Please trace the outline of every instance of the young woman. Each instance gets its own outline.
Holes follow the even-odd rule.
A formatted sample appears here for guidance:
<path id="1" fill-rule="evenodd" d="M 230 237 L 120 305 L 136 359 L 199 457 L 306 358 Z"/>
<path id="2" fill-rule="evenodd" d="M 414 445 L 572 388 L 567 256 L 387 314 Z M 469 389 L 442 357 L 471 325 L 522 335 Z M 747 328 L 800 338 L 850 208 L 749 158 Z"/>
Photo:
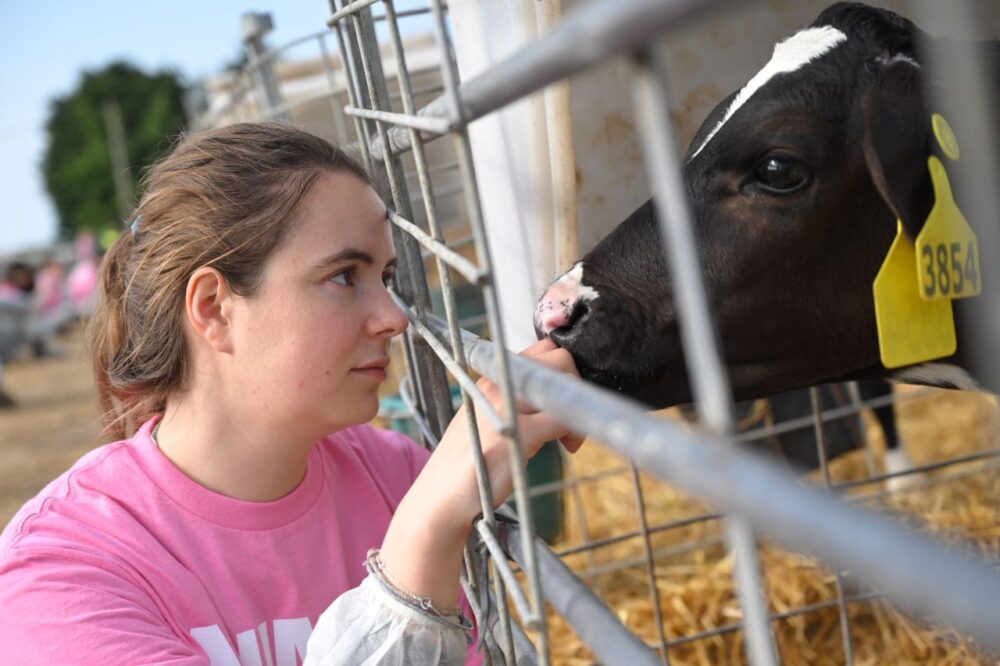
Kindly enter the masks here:
<path id="1" fill-rule="evenodd" d="M 390 342 L 408 323 L 388 295 L 396 260 L 385 209 L 364 170 L 334 146 L 307 133 L 275 124 L 241 124 L 190 137 L 150 172 L 135 220 L 103 259 L 101 303 L 92 323 L 95 376 L 108 428 L 120 440 L 92 451 L 25 505 L 0 536 L 0 651 L 11 664 L 284 664 L 464 663 L 469 622 L 457 611 L 463 546 L 480 509 L 466 415 L 459 412 L 432 456 L 401 435 L 365 426 L 378 412 L 378 388 L 386 376 Z M 528 457 L 545 441 L 559 437 L 573 451 L 580 444 L 551 416 L 526 410 L 517 416 Z M 512 490 L 505 443 L 484 418 L 479 420 L 494 495 L 504 499 Z M 539 363 L 575 374 L 570 355 L 542 341 L 524 352 Z M 479 384 L 498 406 L 497 387 L 483 380 Z"/>

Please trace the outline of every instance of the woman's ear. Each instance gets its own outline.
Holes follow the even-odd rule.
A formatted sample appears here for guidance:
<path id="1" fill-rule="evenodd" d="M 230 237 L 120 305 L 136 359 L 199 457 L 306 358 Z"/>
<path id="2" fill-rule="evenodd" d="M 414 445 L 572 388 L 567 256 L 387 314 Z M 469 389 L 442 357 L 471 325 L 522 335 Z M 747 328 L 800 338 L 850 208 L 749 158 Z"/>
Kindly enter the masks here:
<path id="1" fill-rule="evenodd" d="M 188 280 L 186 292 L 186 316 L 194 334 L 204 340 L 215 352 L 231 353 L 233 349 L 231 322 L 233 295 L 226 280 L 218 270 L 207 265 L 197 269 Z"/>

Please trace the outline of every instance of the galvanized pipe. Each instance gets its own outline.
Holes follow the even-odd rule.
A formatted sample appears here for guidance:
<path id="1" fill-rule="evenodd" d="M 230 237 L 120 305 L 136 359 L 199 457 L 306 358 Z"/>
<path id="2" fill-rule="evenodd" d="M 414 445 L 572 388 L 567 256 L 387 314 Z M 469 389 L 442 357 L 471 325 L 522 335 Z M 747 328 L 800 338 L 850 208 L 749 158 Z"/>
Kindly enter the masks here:
<path id="1" fill-rule="evenodd" d="M 505 412 L 510 419 L 503 431 L 512 472 L 513 492 L 518 503 L 520 531 L 527 544 L 525 555 L 526 566 L 525 570 L 532 604 L 533 615 L 521 620 L 537 625 L 538 654 L 540 663 L 545 666 L 549 663 L 549 640 L 539 574 L 534 565 L 536 555 L 532 537 L 534 533 L 534 523 L 527 494 L 526 461 L 521 445 L 517 421 L 517 408 L 505 355 L 497 356 L 497 364 L 490 376 L 500 387 Z M 465 187 L 467 208 L 480 265 L 491 276 L 482 289 L 492 335 L 501 349 L 506 345 L 497 295 L 493 283 L 492 254 L 487 243 L 478 187 L 467 127 L 463 124 L 452 133 L 463 183 Z M 443 83 L 446 91 L 444 99 L 452 119 L 460 119 L 458 91 L 459 78 L 441 0 L 430 0 L 442 66 Z"/>
<path id="2" fill-rule="evenodd" d="M 534 613 L 519 583 L 507 562 L 507 557 L 499 540 L 485 520 L 481 520 L 476 523 L 476 529 L 491 556 L 495 570 L 503 579 L 521 617 L 533 618 Z M 527 629 L 536 631 L 540 628 L 536 620 L 525 624 Z"/>
<path id="3" fill-rule="evenodd" d="M 416 225 L 400 216 L 391 210 L 388 217 L 393 223 L 408 233 L 440 260 L 450 266 L 468 280 L 470 284 L 479 285 L 486 279 L 486 274 L 466 258 L 456 252 L 440 241 L 433 238 L 425 233 Z"/>
<path id="4" fill-rule="evenodd" d="M 681 339 L 689 378 L 703 422 L 715 432 L 731 440 L 734 429 L 732 414 L 732 395 L 725 366 L 722 362 L 715 322 L 710 312 L 682 174 L 678 161 L 665 85 L 666 68 L 652 48 L 635 55 L 635 80 L 633 86 L 637 118 L 647 146 L 645 152 L 647 167 L 656 190 L 654 196 L 661 233 L 667 252 L 666 260 L 673 277 L 675 302 L 679 317 Z M 745 636 L 751 661 L 759 666 L 777 664 L 776 651 L 767 618 L 767 608 L 755 538 L 749 525 L 740 514 L 728 518 L 726 528 L 729 542 L 736 558 L 734 573 L 747 627 Z"/>
<path id="5" fill-rule="evenodd" d="M 827 490 L 832 490 L 832 480 L 826 453 L 826 440 L 824 428 L 821 416 L 822 410 L 820 389 L 813 386 L 810 390 L 810 397 L 814 423 L 814 430 L 818 457 L 824 478 L 824 483 Z M 845 662 L 849 666 L 853 666 L 854 662 L 853 647 L 850 630 L 850 624 L 844 594 L 843 575 L 836 561 L 831 563 L 835 576 L 835 591 L 838 604 L 838 617 L 841 631 Z"/>
<path id="6" fill-rule="evenodd" d="M 946 621 L 992 649 L 1000 649 L 1000 630 L 994 618 L 1000 617 L 1000 578 L 982 561 L 954 551 L 928 537 L 909 532 L 891 518 L 853 507 L 819 490 L 802 486 L 798 479 L 774 463 L 755 454 L 729 445 L 711 434 L 688 430 L 646 413 L 643 405 L 537 364 L 505 351 L 517 396 L 574 426 L 574 430 L 602 441 L 647 470 L 723 510 L 740 512 L 778 544 L 840 564 L 876 585 L 899 606 L 919 616 Z M 495 370 L 497 347 L 466 332 L 465 345 L 471 367 L 489 377 Z M 443 322 L 432 320 L 429 327 L 436 332 L 443 329 Z"/>
<path id="7" fill-rule="evenodd" d="M 593 592 L 568 569 L 564 563 L 539 540 L 535 539 L 536 562 L 546 600 L 561 614 L 587 644 L 601 663 L 634 666 L 652 666 L 659 663 L 654 651 L 625 628 L 615 614 L 595 596 Z M 527 563 L 527 552 L 522 535 L 516 527 L 501 523 L 501 535 L 507 551 L 523 569 Z"/>
<path id="8" fill-rule="evenodd" d="M 460 117 L 465 123 L 469 123 L 546 86 L 650 42 L 664 31 L 680 27 L 692 19 L 723 6 L 737 3 L 733 0 L 596 0 L 570 11 L 553 30 L 485 72 L 463 83 L 458 90 L 458 114 L 452 112 L 445 97 L 438 98 L 419 111 L 421 116 Z M 409 149 L 409 139 L 405 131 L 396 129 L 389 132 L 389 141 L 396 153 Z M 384 145 L 377 141 L 372 149 L 380 155 Z"/>
<path id="9" fill-rule="evenodd" d="M 374 120 L 391 123 L 398 126 L 440 134 L 448 133 L 452 128 L 454 123 L 450 120 L 443 118 L 414 116 L 385 111 L 376 111 L 348 106 L 343 111 L 348 115 Z"/>

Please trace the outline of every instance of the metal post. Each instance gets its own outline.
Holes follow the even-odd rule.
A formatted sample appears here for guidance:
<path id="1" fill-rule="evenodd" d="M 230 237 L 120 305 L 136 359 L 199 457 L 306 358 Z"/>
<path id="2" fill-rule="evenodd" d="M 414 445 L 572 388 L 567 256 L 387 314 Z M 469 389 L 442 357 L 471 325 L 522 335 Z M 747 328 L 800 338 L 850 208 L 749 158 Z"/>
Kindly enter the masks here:
<path id="1" fill-rule="evenodd" d="M 286 112 L 277 112 L 282 102 L 277 80 L 274 74 L 272 61 L 265 58 L 266 50 L 262 39 L 273 29 L 273 22 L 270 13 L 243 13 L 241 24 L 242 40 L 248 59 L 248 68 L 254 72 L 258 85 L 265 114 L 274 120 L 281 122 L 288 122 L 289 118 Z"/>
<path id="2" fill-rule="evenodd" d="M 437 271 L 439 276 L 454 360 L 459 369 L 455 376 L 468 377 L 468 369 L 463 347 L 449 268 L 442 255 L 451 255 L 453 265 L 459 266 L 468 262 L 445 246 L 443 233 L 439 224 L 429 169 L 422 139 L 416 128 L 410 128 L 410 139 L 414 152 L 414 161 L 432 240 L 442 247 L 435 254 Z M 494 533 L 497 527 L 493 512 L 494 501 L 480 439 L 476 415 L 469 391 L 463 391 L 462 396 L 472 443 L 484 523 Z M 412 87 L 392 0 L 385 0 L 385 17 L 396 62 L 399 93 L 405 114 L 415 115 Z M 513 663 L 516 658 L 509 610 L 507 606 L 506 585 L 499 575 L 494 580 L 499 606 L 501 637 L 504 653 L 508 662 Z M 478 284 L 489 276 L 470 264 L 465 275 L 474 284 Z M 488 580 L 474 582 L 487 587 Z M 442 69 L 448 66 L 442 63 Z"/>
<path id="3" fill-rule="evenodd" d="M 809 389 L 814 422 L 813 425 L 816 438 L 817 453 L 827 490 L 832 490 L 832 482 L 826 454 L 826 444 L 824 428 L 821 417 L 822 411 L 821 393 L 819 387 L 813 387 Z M 854 661 L 849 619 L 844 594 L 843 577 L 838 563 L 834 561 L 832 565 L 835 575 L 835 590 L 837 597 L 839 619 L 842 636 L 845 662 L 848 666 L 853 666 Z"/>
<path id="4" fill-rule="evenodd" d="M 517 410 L 505 354 L 497 356 L 498 365 L 493 376 L 500 386 L 504 400 L 504 410 L 510 420 L 503 432 L 508 445 L 515 497 L 517 504 L 523 541 L 528 544 L 525 554 L 525 571 L 527 575 L 533 614 L 525 623 L 537 625 L 539 661 L 543 666 L 549 663 L 548 637 L 543 599 L 536 562 L 536 546 L 533 539 L 534 528 L 527 491 L 527 483 L 524 471 L 526 463 L 520 444 L 516 418 Z M 467 128 L 463 124 L 452 133 L 466 191 L 467 206 L 480 264 L 484 270 L 493 275 L 491 253 L 485 241 L 485 230 Z M 431 0 L 436 34 L 441 55 L 446 100 L 452 119 L 457 122 L 462 119 L 458 104 L 458 74 L 440 0 Z M 483 293 L 493 338 L 502 349 L 505 345 L 497 295 L 491 282 L 483 285 Z M 383 135 L 383 145 L 389 145 Z"/>
<path id="5" fill-rule="evenodd" d="M 681 172 L 678 165 L 665 89 L 665 69 L 654 50 L 641 51 L 636 57 L 635 93 L 637 114 L 647 143 L 646 160 L 656 189 L 655 198 L 664 243 L 668 251 L 667 261 L 674 279 L 681 335 L 689 375 L 702 419 L 709 429 L 730 440 L 733 433 L 731 395 L 725 367 L 722 363 L 714 322 L 709 310 Z M 728 518 L 726 528 L 730 547 L 735 554 L 739 596 L 746 616 L 746 638 L 751 660 L 759 666 L 778 663 L 768 620 L 767 603 L 764 597 L 756 545 L 750 525 L 743 517 L 736 515 Z"/>
<path id="6" fill-rule="evenodd" d="M 427 349 L 423 341 L 407 333 L 412 352 L 410 360 L 415 368 L 417 396 L 437 438 L 441 436 L 454 414 L 444 368 Z M 380 111 L 387 107 L 388 93 L 370 11 L 366 8 L 350 14 L 349 20 L 353 25 L 355 42 L 362 67 L 370 109 Z M 393 234 L 401 266 L 400 292 L 404 299 L 413 304 L 420 316 L 430 308 L 430 298 L 419 247 L 413 237 L 399 232 L 394 225 Z M 398 156 L 384 155 L 383 160 L 395 210 L 408 219 L 413 218 L 401 162 Z M 379 136 L 384 138 L 386 129 L 382 123 L 375 123 Z"/>

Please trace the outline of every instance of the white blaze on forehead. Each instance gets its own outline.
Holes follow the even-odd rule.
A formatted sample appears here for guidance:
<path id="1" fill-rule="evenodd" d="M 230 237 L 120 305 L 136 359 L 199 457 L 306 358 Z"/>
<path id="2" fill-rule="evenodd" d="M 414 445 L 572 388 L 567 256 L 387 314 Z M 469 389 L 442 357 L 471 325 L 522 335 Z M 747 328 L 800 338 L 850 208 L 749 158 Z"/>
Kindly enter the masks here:
<path id="1" fill-rule="evenodd" d="M 722 119 L 711 131 L 696 151 L 692 154 L 691 159 L 697 156 L 723 126 L 760 88 L 777 75 L 795 71 L 824 54 L 846 39 L 846 35 L 841 31 L 829 26 L 801 30 L 785 40 L 776 44 L 771 59 L 743 88 L 733 100 Z"/>
<path id="2" fill-rule="evenodd" d="M 592 287 L 583 285 L 582 281 L 583 277 L 583 262 L 577 262 L 572 269 L 559 278 L 559 281 L 574 287 L 579 301 L 588 302 L 595 300 L 599 295 L 597 291 Z"/>

